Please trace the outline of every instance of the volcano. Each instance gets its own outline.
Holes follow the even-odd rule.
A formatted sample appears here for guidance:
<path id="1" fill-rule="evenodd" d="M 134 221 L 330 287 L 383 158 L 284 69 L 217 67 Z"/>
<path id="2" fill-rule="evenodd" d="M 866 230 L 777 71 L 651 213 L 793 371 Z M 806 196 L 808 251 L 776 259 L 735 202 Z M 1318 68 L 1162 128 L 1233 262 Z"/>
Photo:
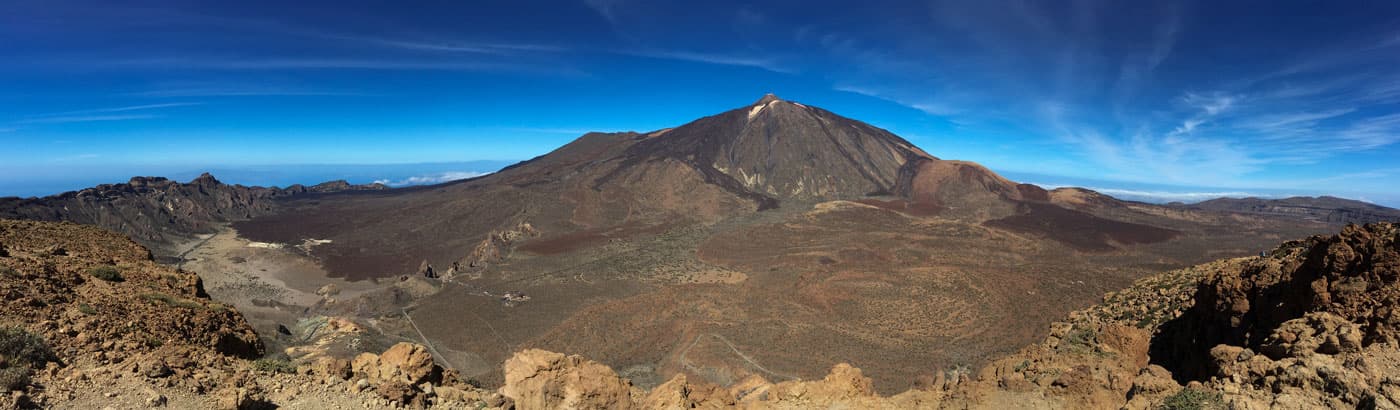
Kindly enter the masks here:
<path id="1" fill-rule="evenodd" d="M 974 366 L 1043 338 L 1048 324 L 1147 274 L 1226 257 L 1256 254 L 1270 243 L 1335 229 L 1324 222 L 1123 201 L 1080 188 L 1046 189 L 1009 180 L 976 163 L 942 159 L 879 127 L 769 94 L 755 102 L 674 127 L 650 132 L 589 133 L 551 152 L 482 177 L 437 185 L 395 189 L 351 189 L 343 184 L 291 192 L 217 185 L 211 176 L 186 184 L 141 180 L 61 197 L 0 201 L 0 215 L 65 219 L 64 215 L 99 215 L 94 221 L 150 242 L 189 238 L 175 257 L 199 269 L 229 270 L 210 294 L 239 296 L 259 327 L 309 314 L 357 315 L 385 339 L 424 342 L 448 366 L 484 384 L 500 383 L 500 363 L 522 348 L 538 348 L 587 356 L 620 370 L 637 384 L 649 388 L 679 373 L 727 386 L 755 376 L 774 381 L 822 377 L 834 363 L 847 362 L 864 369 L 881 392 L 897 392 L 919 377 Z M 267 282 L 239 282 L 244 276 L 310 265 L 314 272 L 282 281 L 297 298 L 267 289 Z M 213 240 L 193 235 L 216 231 Z"/>
<path id="2" fill-rule="evenodd" d="M 1015 215 L 1022 201 L 1050 201 L 1047 192 L 1035 186 L 1014 183 L 975 163 L 940 160 L 886 130 L 821 109 L 768 94 L 754 103 L 675 127 L 651 132 L 590 133 L 550 153 L 480 178 L 430 187 L 292 201 L 291 211 L 239 224 L 239 230 L 257 241 L 292 242 L 311 237 L 334 240 L 334 245 L 321 248 L 331 272 L 357 279 L 410 272 L 425 259 L 438 264 L 477 265 L 488 263 L 473 253 L 494 232 L 505 232 L 525 222 L 544 234 L 536 248 L 581 248 L 599 240 L 692 223 L 710 223 L 739 215 L 836 200 L 858 200 L 881 206 L 979 221 Z"/>
<path id="3" fill-rule="evenodd" d="M 499 362 L 520 347 L 537 347 L 595 357 L 614 367 L 638 369 L 630 376 L 641 385 L 681 372 L 727 385 L 752 374 L 772 379 L 819 377 L 831 363 L 850 360 L 874 375 L 880 389 L 894 391 L 919 374 L 931 374 L 951 366 L 972 365 L 1044 336 L 1045 324 L 1145 274 L 1233 254 L 1246 255 L 1279 238 L 1325 231 L 1326 227 L 1121 201 L 1083 189 L 1048 190 L 1011 181 L 976 163 L 941 159 L 878 127 L 770 94 L 750 104 L 671 128 L 648 132 L 590 133 L 547 154 L 482 177 L 428 187 L 296 196 L 280 202 L 278 211 L 233 224 L 242 237 L 279 244 L 326 240 L 310 252 L 331 275 L 356 280 L 408 277 L 431 270 L 445 285 L 436 293 L 413 301 L 403 313 L 447 354 L 459 370 L 489 382 Z"/>

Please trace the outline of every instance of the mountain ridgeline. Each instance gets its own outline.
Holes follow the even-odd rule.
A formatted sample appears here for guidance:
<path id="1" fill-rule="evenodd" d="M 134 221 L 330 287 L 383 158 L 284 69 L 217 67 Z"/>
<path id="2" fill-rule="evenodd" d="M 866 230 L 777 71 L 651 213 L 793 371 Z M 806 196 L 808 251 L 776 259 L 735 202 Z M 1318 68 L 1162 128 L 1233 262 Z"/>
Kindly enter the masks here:
<path id="1" fill-rule="evenodd" d="M 1360 224 L 1378 222 L 1400 222 L 1400 210 L 1381 206 L 1365 202 L 1327 196 L 1319 197 L 1293 197 L 1275 200 L 1256 198 L 1219 198 L 1188 205 L 1175 203 L 1174 206 L 1191 209 L 1286 217 L 1339 224 L 1355 223 Z"/>
<path id="2" fill-rule="evenodd" d="M 309 193 L 325 193 L 352 190 L 380 190 L 388 188 L 379 184 L 353 185 L 343 181 L 333 181 L 311 186 L 294 185 L 284 188 L 250 187 L 224 184 L 206 172 L 188 183 L 182 183 L 159 177 L 133 177 L 126 183 L 104 185 L 42 198 L 0 198 L 0 219 L 22 219 L 46 221 L 67 221 L 98 226 L 125 234 L 161 254 L 176 242 L 187 240 L 197 234 L 214 232 L 216 225 L 273 213 L 276 207 L 274 200 Z"/>

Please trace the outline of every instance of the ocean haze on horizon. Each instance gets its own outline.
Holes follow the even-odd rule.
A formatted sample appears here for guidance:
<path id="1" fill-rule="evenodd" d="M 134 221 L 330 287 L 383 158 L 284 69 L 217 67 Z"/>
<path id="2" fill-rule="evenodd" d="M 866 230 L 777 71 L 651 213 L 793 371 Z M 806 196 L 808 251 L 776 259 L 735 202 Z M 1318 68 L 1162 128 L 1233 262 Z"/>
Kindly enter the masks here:
<path id="1" fill-rule="evenodd" d="M 237 166 L 219 166 L 204 168 L 189 166 L 114 166 L 101 173 L 82 170 L 73 174 L 54 174 L 46 176 L 34 176 L 10 177 L 11 173 L 0 176 L 0 196 L 39 197 L 61 194 L 103 184 L 124 183 L 134 176 L 159 176 L 182 182 L 187 182 L 207 172 L 223 183 L 251 186 L 269 186 L 284 187 L 296 184 L 309 186 L 329 181 L 344 180 L 353 184 L 381 183 L 393 187 L 435 184 L 486 175 L 518 161 L 479 160 L 477 161 L 387 164 L 292 164 Z"/>

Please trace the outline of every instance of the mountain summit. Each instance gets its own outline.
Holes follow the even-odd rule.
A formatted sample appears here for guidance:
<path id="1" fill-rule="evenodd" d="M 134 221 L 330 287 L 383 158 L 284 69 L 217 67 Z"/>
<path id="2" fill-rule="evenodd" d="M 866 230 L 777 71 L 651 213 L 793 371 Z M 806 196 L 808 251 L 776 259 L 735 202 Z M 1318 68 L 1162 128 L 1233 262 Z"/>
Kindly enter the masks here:
<path id="1" fill-rule="evenodd" d="M 624 153 L 622 170 L 637 164 L 665 158 L 685 163 L 703 175 L 706 181 L 742 196 L 767 198 L 770 205 L 778 200 L 793 199 L 825 200 L 879 194 L 888 194 L 894 191 L 900 175 L 911 162 L 936 159 L 896 135 L 865 123 L 849 119 L 819 108 L 780 99 L 769 93 L 753 104 L 700 119 L 638 142 Z"/>

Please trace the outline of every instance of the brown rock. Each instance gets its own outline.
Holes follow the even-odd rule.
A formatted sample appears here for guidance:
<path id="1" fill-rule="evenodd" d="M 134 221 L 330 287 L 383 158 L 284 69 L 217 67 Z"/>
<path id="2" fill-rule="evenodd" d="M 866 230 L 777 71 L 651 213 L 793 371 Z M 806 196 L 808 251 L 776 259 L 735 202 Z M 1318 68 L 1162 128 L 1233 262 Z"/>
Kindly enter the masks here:
<path id="1" fill-rule="evenodd" d="M 348 380 L 353 374 L 352 363 L 348 360 L 331 357 L 321 357 L 314 362 L 312 368 L 312 373 L 321 376 L 329 376 L 341 380 Z"/>
<path id="2" fill-rule="evenodd" d="M 382 383 L 376 386 L 376 390 L 380 395 L 386 399 L 400 404 L 407 405 L 411 403 L 418 404 L 418 390 L 411 386 L 402 382 L 396 381 Z"/>
<path id="3" fill-rule="evenodd" d="M 379 378 L 387 380 L 391 379 L 413 385 L 429 382 L 437 383 L 442 381 L 442 368 L 436 365 L 432 356 L 424 346 L 415 343 L 399 342 L 378 356 L 379 366 Z"/>
<path id="4" fill-rule="evenodd" d="M 505 362 L 505 383 L 500 392 L 512 399 L 519 409 L 566 409 L 589 408 L 628 409 L 634 406 L 630 395 L 631 383 L 619 377 L 608 367 L 578 356 L 571 356 L 535 349 L 531 349 L 517 353 Z"/>
<path id="5" fill-rule="evenodd" d="M 257 410 L 265 408 L 266 404 L 258 393 L 246 388 L 231 388 L 225 390 L 221 395 L 218 401 L 218 407 L 223 410 Z"/>
<path id="6" fill-rule="evenodd" d="M 730 392 L 715 385 L 707 383 L 703 383 L 699 385 L 691 385 L 684 374 L 678 374 L 667 382 L 651 390 L 641 403 L 641 408 L 648 409 L 687 409 L 724 408 L 731 407 L 736 403 Z"/>

